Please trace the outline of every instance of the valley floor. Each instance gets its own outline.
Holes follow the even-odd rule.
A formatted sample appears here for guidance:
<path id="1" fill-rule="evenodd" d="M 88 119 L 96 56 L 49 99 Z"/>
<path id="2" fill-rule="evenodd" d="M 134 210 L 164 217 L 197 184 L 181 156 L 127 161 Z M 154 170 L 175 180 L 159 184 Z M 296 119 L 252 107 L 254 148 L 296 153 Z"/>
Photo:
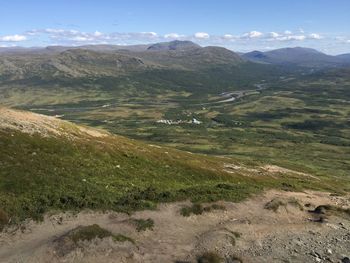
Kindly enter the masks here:
<path id="1" fill-rule="evenodd" d="M 17 229 L 6 229 L 0 236 L 0 262 L 163 262 L 208 262 L 206 261 L 197 261 L 198 256 L 211 252 L 225 258 L 227 262 L 347 262 L 345 257 L 350 257 L 350 222 L 348 213 L 329 214 L 321 209 L 318 214 L 309 212 L 319 205 L 331 205 L 345 209 L 350 208 L 349 196 L 335 196 L 328 193 L 307 191 L 300 193 L 271 190 L 241 203 L 219 202 L 220 207 L 225 206 L 225 209 L 206 211 L 199 215 L 182 216 L 180 212 L 182 207 L 192 205 L 188 202 L 160 204 L 157 210 L 137 212 L 131 215 L 112 212 L 100 213 L 87 211 L 76 214 L 71 213 L 47 215 L 42 223 L 27 222 Z M 80 225 L 86 226 L 96 224 L 114 234 L 121 234 L 131 239 L 124 242 L 113 241 L 111 237 L 89 241 L 81 241 L 74 245 L 65 237 Z M 149 219 L 154 221 L 154 228 L 138 232 L 131 219 Z"/>

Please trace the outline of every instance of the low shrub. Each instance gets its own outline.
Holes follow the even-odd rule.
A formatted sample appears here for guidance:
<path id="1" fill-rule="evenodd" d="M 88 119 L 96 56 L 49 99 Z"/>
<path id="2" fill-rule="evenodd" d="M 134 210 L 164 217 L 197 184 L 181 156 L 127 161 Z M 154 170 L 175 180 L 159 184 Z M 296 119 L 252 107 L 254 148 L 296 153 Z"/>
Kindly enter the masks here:
<path id="1" fill-rule="evenodd" d="M 213 210 L 225 210 L 226 208 L 225 206 L 217 204 L 211 204 L 213 205 L 203 207 L 201 204 L 196 203 L 191 206 L 185 206 L 180 210 L 180 214 L 184 216 L 190 216 L 191 214 L 198 215 L 202 214 L 204 212 L 209 212 Z"/>
<path id="2" fill-rule="evenodd" d="M 152 219 L 148 218 L 149 219 L 131 219 L 132 223 L 136 226 L 136 230 L 139 232 L 144 231 L 148 229 L 153 230 L 154 225 L 154 221 Z"/>
<path id="3" fill-rule="evenodd" d="M 84 240 L 90 241 L 97 238 L 101 239 L 106 238 L 111 236 L 114 241 L 123 242 L 128 241 L 132 243 L 135 241 L 130 238 L 120 234 L 116 234 L 116 235 L 107 230 L 102 228 L 98 225 L 96 224 L 92 224 L 94 225 L 85 226 L 81 226 L 77 228 L 70 233 L 69 234 L 69 238 L 75 243 L 77 243 L 81 241 L 86 241 Z"/>

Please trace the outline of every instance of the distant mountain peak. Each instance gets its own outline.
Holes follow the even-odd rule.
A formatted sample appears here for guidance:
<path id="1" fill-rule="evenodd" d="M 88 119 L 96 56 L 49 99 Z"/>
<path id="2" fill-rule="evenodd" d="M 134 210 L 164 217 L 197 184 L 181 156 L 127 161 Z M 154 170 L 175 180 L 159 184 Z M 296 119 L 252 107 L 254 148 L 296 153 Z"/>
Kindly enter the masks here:
<path id="1" fill-rule="evenodd" d="M 243 54 L 242 57 L 250 61 L 264 63 L 280 65 L 291 65 L 316 68 L 331 67 L 335 66 L 340 65 L 340 59 L 323 53 L 315 49 L 302 47 L 285 47 L 287 48 L 282 48 L 263 52 L 259 51 L 255 51 Z"/>
<path id="2" fill-rule="evenodd" d="M 200 48 L 200 46 L 191 41 L 187 41 L 173 40 L 175 41 L 157 43 L 150 46 L 149 46 L 147 50 L 159 51 L 176 50 L 186 50 L 191 49 Z"/>

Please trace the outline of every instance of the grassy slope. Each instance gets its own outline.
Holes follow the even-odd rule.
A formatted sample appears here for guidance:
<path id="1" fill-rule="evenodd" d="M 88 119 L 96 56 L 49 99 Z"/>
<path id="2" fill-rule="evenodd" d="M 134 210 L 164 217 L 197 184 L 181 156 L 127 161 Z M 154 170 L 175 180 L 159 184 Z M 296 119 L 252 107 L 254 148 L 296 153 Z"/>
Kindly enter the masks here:
<path id="1" fill-rule="evenodd" d="M 197 201 L 208 201 L 222 199 L 237 201 L 241 200 L 264 189 L 273 187 L 289 190 L 299 190 L 303 188 L 322 189 L 333 191 L 348 191 L 341 181 L 325 179 L 321 181 L 294 174 L 282 174 L 273 177 L 258 171 L 238 170 L 231 173 L 224 171 L 224 165 L 235 163 L 233 159 L 212 157 L 187 153 L 178 150 L 150 145 L 117 136 L 93 137 L 87 134 L 77 132 L 77 127 L 68 123 L 64 128 L 68 134 L 43 137 L 39 134 L 30 135 L 16 130 L 0 129 L 0 223 L 4 224 L 10 219 L 13 224 L 27 218 L 40 219 L 44 213 L 50 210 L 110 209 L 121 211 L 129 211 L 154 207 L 157 202 L 164 202 L 177 200 L 190 199 Z"/>

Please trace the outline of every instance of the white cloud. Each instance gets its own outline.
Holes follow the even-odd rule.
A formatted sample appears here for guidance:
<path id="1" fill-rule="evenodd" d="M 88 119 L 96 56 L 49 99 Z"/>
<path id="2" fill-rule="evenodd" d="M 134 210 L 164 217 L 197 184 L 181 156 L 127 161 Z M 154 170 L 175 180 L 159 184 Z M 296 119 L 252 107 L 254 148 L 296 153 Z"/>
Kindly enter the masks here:
<path id="1" fill-rule="evenodd" d="M 299 40 L 300 41 L 305 40 L 306 37 L 303 35 L 293 35 L 288 37 L 290 41 L 291 40 Z"/>
<path id="2" fill-rule="evenodd" d="M 294 34 L 290 31 L 286 30 L 288 31 L 282 32 L 284 33 L 271 32 L 268 34 L 267 39 L 269 41 L 302 41 L 307 39 L 310 40 L 319 40 L 324 38 L 321 35 L 316 33 L 312 33 L 308 35 L 302 34 Z M 298 31 L 302 31 L 304 30 L 300 30 Z"/>
<path id="3" fill-rule="evenodd" d="M 270 32 L 269 35 L 270 38 L 276 38 L 280 36 L 280 34 L 275 32 Z"/>
<path id="4" fill-rule="evenodd" d="M 226 40 L 230 40 L 235 38 L 234 35 L 230 34 L 224 34 L 222 38 Z"/>
<path id="5" fill-rule="evenodd" d="M 94 34 L 94 36 L 98 37 L 103 35 L 104 34 L 98 31 L 95 31 Z"/>
<path id="6" fill-rule="evenodd" d="M 79 42 L 93 41 L 95 39 L 81 36 L 77 36 L 72 38 L 71 39 L 71 40 Z"/>
<path id="7" fill-rule="evenodd" d="M 309 36 L 310 39 L 314 39 L 318 40 L 322 38 L 319 34 L 315 33 L 311 33 Z"/>
<path id="8" fill-rule="evenodd" d="M 165 33 L 164 38 L 169 39 L 176 39 L 184 37 L 185 36 L 175 33 L 168 33 L 170 34 L 166 34 Z"/>
<path id="9" fill-rule="evenodd" d="M 194 34 L 194 37 L 198 39 L 206 39 L 210 38 L 210 35 L 208 33 L 202 32 L 198 32 Z"/>
<path id="10" fill-rule="evenodd" d="M 147 37 L 154 38 L 158 36 L 158 34 L 154 32 L 141 32 L 141 34 Z"/>
<path id="11" fill-rule="evenodd" d="M 23 35 L 20 35 L 16 34 L 14 35 L 9 35 L 1 37 L 0 36 L 0 41 L 5 42 L 18 42 L 27 40 L 27 37 Z"/>
<path id="12" fill-rule="evenodd" d="M 350 40 L 345 41 L 348 43 L 350 43 Z"/>
<path id="13" fill-rule="evenodd" d="M 287 36 L 283 36 L 285 37 L 278 38 L 278 40 L 285 41 L 291 41 L 295 40 L 298 41 L 302 41 L 306 39 L 307 38 L 303 35 L 289 35 Z"/>
<path id="14" fill-rule="evenodd" d="M 264 35 L 262 34 L 264 33 L 262 33 L 258 31 L 251 31 L 249 32 L 248 32 L 244 34 L 243 33 L 243 38 L 258 38 Z"/>

